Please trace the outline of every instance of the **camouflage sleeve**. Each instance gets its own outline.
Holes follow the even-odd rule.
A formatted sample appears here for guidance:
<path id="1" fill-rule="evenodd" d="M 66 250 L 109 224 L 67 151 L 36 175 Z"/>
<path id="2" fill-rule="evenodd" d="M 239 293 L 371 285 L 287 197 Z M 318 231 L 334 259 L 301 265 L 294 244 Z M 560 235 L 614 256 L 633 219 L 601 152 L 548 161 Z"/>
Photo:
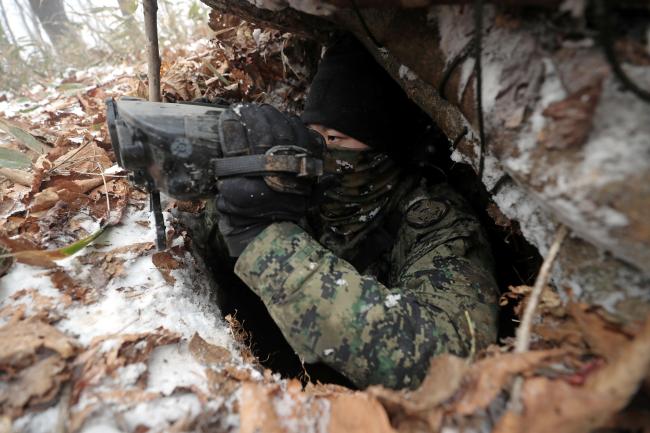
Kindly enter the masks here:
<path id="1" fill-rule="evenodd" d="M 307 362 L 323 362 L 340 371 L 360 387 L 377 384 L 393 387 L 417 386 L 426 372 L 431 357 L 444 351 L 462 355 L 468 354 L 472 341 L 465 312 L 467 311 L 477 331 L 474 340 L 480 348 L 496 340 L 496 292 L 493 277 L 470 252 L 476 246 L 470 237 L 453 235 L 458 229 L 440 239 L 440 230 L 428 228 L 429 234 L 439 234 L 436 242 L 423 241 L 422 233 L 402 233 L 401 239 L 413 239 L 412 245 L 397 246 L 393 251 L 394 256 L 406 251 L 403 257 L 395 257 L 395 262 L 403 268 L 396 274 L 395 287 L 388 288 L 371 277 L 362 275 L 350 264 L 323 247 L 299 227 L 291 223 L 275 223 L 259 235 L 247 248 L 237 262 L 234 272 L 259 295 L 294 350 Z M 447 215 L 453 221 L 458 218 Z"/>

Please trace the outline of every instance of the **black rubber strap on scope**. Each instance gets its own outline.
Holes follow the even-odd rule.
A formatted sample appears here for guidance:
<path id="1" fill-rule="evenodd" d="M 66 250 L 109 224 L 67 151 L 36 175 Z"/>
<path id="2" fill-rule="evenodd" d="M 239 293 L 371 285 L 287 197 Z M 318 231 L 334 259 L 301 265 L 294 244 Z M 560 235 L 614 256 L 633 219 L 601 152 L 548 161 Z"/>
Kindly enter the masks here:
<path id="1" fill-rule="evenodd" d="M 224 158 L 215 160 L 213 164 L 214 174 L 216 178 L 238 175 L 256 175 L 276 172 L 283 173 L 289 173 L 301 176 L 315 177 L 321 175 L 323 171 L 322 160 L 308 156 L 290 155 L 269 155 L 261 154 Z"/>

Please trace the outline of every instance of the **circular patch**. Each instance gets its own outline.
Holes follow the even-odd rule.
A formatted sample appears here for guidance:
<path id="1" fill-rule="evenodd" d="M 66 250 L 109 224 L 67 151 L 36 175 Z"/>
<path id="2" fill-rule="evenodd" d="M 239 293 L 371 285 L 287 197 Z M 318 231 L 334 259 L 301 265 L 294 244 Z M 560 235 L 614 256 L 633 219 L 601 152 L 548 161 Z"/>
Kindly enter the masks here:
<path id="1" fill-rule="evenodd" d="M 182 158 L 188 158 L 192 153 L 192 144 L 188 141 L 182 138 L 179 138 L 172 142 L 170 148 L 171 153 L 175 156 Z"/>
<path id="2" fill-rule="evenodd" d="M 406 218 L 408 224 L 415 228 L 422 228 L 427 227 L 441 220 L 445 216 L 449 209 L 449 205 L 445 202 L 426 198 L 422 198 L 410 206 L 407 211 Z"/>

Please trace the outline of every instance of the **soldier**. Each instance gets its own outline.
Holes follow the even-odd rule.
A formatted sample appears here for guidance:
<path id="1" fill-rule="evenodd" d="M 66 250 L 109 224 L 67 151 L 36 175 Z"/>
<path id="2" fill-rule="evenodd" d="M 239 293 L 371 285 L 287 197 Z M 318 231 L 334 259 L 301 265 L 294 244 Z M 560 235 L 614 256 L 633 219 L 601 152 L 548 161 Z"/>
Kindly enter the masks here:
<path id="1" fill-rule="evenodd" d="M 493 272 L 492 257 L 485 233 L 467 202 L 446 183 L 426 183 L 411 164 L 418 133 L 416 108 L 359 43 L 348 39 L 330 48 L 322 60 L 308 96 L 301 120 L 322 135 L 325 145 L 325 173 L 315 193 L 318 203 L 309 215 L 309 196 L 298 194 L 283 194 L 273 191 L 258 177 L 235 177 L 220 180 L 216 204 L 219 214 L 219 232 L 235 257 L 235 273 L 261 300 L 293 349 L 306 363 L 325 362 L 361 388 L 377 383 L 391 388 L 416 387 L 425 375 L 432 357 L 445 352 L 467 357 L 473 344 L 478 350 L 496 341 L 498 291 Z M 241 121 L 249 130 L 249 140 L 269 140 L 265 135 L 254 135 L 256 126 L 265 122 L 263 110 L 242 111 Z"/>

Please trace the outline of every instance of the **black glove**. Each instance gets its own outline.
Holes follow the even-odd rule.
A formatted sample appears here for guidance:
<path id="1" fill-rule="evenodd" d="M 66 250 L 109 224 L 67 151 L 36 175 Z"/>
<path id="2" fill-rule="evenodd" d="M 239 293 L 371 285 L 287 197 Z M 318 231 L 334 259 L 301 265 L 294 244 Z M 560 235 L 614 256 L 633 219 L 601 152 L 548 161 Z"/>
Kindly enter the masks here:
<path id="1" fill-rule="evenodd" d="M 256 155 L 267 154 L 272 148 L 275 155 L 295 155 L 299 154 L 308 155 L 302 161 L 305 165 L 297 163 L 298 159 L 291 159 L 296 163 L 290 173 L 283 173 L 275 171 L 272 175 L 271 170 L 278 170 L 279 166 L 249 167 L 260 175 L 264 175 L 265 181 L 272 189 L 282 192 L 307 194 L 311 192 L 311 186 L 314 182 L 317 175 L 322 174 L 322 165 L 314 165 L 316 161 L 322 161 L 325 145 L 322 136 L 316 132 L 304 126 L 298 117 L 282 113 L 270 105 L 240 104 L 226 111 L 221 115 L 219 129 L 224 160 L 227 164 L 229 158 L 245 155 Z M 305 168 L 305 176 L 297 176 L 295 169 L 299 166 Z M 268 167 L 269 171 L 265 172 Z"/>
<path id="2" fill-rule="evenodd" d="M 216 205 L 220 214 L 219 229 L 228 247 L 231 256 L 238 257 L 246 246 L 263 230 L 274 221 L 292 221 L 306 227 L 306 217 L 308 201 L 316 177 L 299 177 L 294 174 L 284 174 L 274 173 L 267 175 L 222 177 L 217 184 L 218 193 Z M 305 127 L 298 117 L 284 114 L 269 105 L 244 104 L 235 106 L 223 113 L 220 123 L 221 140 L 224 157 L 266 153 L 269 149 L 279 146 L 292 146 L 300 149 L 298 153 L 304 153 L 316 158 L 322 158 L 324 147 L 323 139 L 318 133 Z"/>
<path id="3" fill-rule="evenodd" d="M 265 182 L 262 177 L 234 177 L 218 181 L 218 188 L 219 192 L 216 202 L 216 206 L 219 213 L 219 230 L 225 241 L 231 257 L 238 257 L 245 248 L 254 238 L 274 221 L 291 221 L 305 227 L 308 202 L 308 195 L 278 192 L 271 189 Z"/>
<path id="4" fill-rule="evenodd" d="M 238 104 L 222 113 L 219 126 L 222 139 L 222 150 L 225 157 L 238 156 L 248 154 L 262 154 L 272 147 L 277 146 L 298 146 L 313 155 L 322 156 L 324 149 L 324 143 L 320 134 L 306 127 L 297 116 L 286 114 L 267 104 L 260 105 L 254 104 Z"/>

